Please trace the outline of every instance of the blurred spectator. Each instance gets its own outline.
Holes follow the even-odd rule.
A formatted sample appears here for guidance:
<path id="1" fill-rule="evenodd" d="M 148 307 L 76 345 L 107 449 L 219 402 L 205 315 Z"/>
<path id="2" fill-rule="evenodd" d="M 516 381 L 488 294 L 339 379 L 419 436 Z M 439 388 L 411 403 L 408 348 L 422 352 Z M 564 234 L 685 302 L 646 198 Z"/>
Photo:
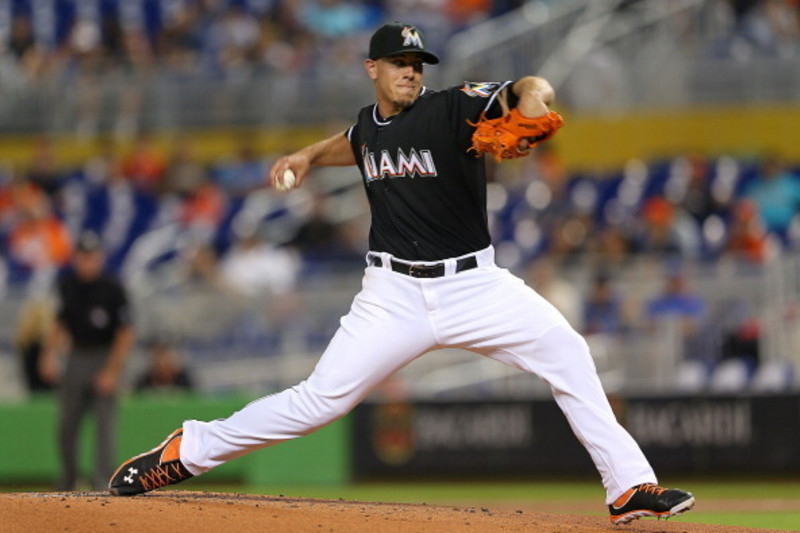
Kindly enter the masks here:
<path id="1" fill-rule="evenodd" d="M 207 181 L 208 174 L 204 165 L 199 161 L 193 148 L 188 140 L 182 139 L 177 142 L 177 146 L 166 168 L 162 188 L 162 193 L 175 194 L 185 198 L 194 195 Z"/>
<path id="2" fill-rule="evenodd" d="M 337 227 L 330 219 L 328 212 L 328 198 L 324 194 L 314 191 L 310 199 L 311 206 L 309 214 L 297 230 L 293 238 L 289 241 L 289 245 L 298 250 L 302 257 L 308 261 L 316 261 L 323 260 L 337 255 L 339 246 L 337 242 Z"/>
<path id="3" fill-rule="evenodd" d="M 91 139 L 97 134 L 101 104 L 101 91 L 106 71 L 109 64 L 103 48 L 103 35 L 98 21 L 88 16 L 79 14 L 76 20 L 71 25 L 64 49 L 66 62 L 64 71 L 69 77 L 70 86 L 74 90 L 77 99 L 78 117 L 75 123 L 75 132 L 78 137 L 84 139 Z"/>
<path id="4" fill-rule="evenodd" d="M 560 311 L 574 329 L 581 331 L 584 326 L 583 320 L 584 316 L 583 302 L 579 291 L 573 283 L 558 274 L 558 264 L 551 257 L 542 257 L 531 262 L 527 270 L 526 280 L 536 291 L 540 295 Z"/>
<path id="5" fill-rule="evenodd" d="M 55 270 L 65 265 L 69 260 L 72 250 L 71 238 L 65 225 L 50 210 L 49 202 L 44 199 L 28 205 L 21 205 L 19 211 L 19 219 L 9 234 L 9 242 L 10 256 L 21 266 L 32 271 L 42 271 Z"/>
<path id="6" fill-rule="evenodd" d="M 47 68 L 47 53 L 43 46 L 37 42 L 33 29 L 32 21 L 29 15 L 20 13 L 12 17 L 6 48 L 15 61 L 23 83 L 36 81 L 41 78 Z M 2 43 L 0 43 L 0 54 L 3 49 Z"/>
<path id="7" fill-rule="evenodd" d="M 121 164 L 123 172 L 138 189 L 151 194 L 157 193 L 163 186 L 162 182 L 166 167 L 165 159 L 161 151 L 155 144 L 154 140 L 149 134 L 142 132 L 138 136 L 131 152 L 123 157 Z"/>
<path id="8" fill-rule="evenodd" d="M 219 257 L 215 249 L 207 243 L 200 242 L 189 246 L 183 251 L 178 259 L 180 264 L 181 274 L 181 281 L 184 286 L 184 293 L 188 295 L 197 296 L 205 295 L 209 296 L 209 300 L 218 299 L 223 295 L 230 295 L 231 287 L 224 278 L 220 269 Z"/>
<path id="9" fill-rule="evenodd" d="M 608 225 L 598 229 L 591 240 L 590 247 L 593 257 L 598 267 L 611 269 L 623 267 L 632 258 L 631 249 L 632 247 L 631 240 L 625 228 L 621 225 Z"/>
<path id="10" fill-rule="evenodd" d="M 584 305 L 583 332 L 588 335 L 601 333 L 612 335 L 622 333 L 625 328 L 623 302 L 619 295 L 615 292 L 608 274 L 601 272 L 593 277 L 592 284 Z"/>
<path id="11" fill-rule="evenodd" d="M 544 143 L 537 146 L 533 152 L 532 157 L 524 159 L 523 161 L 530 161 L 535 168 L 534 174 L 547 183 L 552 190 L 563 190 L 567 175 L 565 161 L 554 145 L 549 143 Z"/>
<path id="12" fill-rule="evenodd" d="M 33 158 L 28 173 L 28 177 L 31 182 L 36 185 L 50 198 L 54 199 L 65 181 L 65 177 L 58 167 L 54 151 L 54 146 L 52 141 L 49 137 L 41 136 L 35 141 Z"/>
<path id="13" fill-rule="evenodd" d="M 147 348 L 150 355 L 149 366 L 141 376 L 136 380 L 135 389 L 140 392 L 147 391 L 167 392 L 172 391 L 191 391 L 193 387 L 193 381 L 188 370 L 182 362 L 177 348 L 171 343 L 165 340 L 157 339 L 148 343 Z"/>
<path id="14" fill-rule="evenodd" d="M 722 210 L 711 193 L 710 183 L 711 173 L 711 167 L 707 155 L 700 153 L 690 153 L 685 156 L 675 157 L 670 166 L 669 177 L 665 185 L 665 196 L 700 224 L 710 215 L 715 213 L 719 214 Z"/>
<path id="15" fill-rule="evenodd" d="M 570 214 L 555 221 L 553 230 L 550 232 L 548 253 L 564 264 L 574 264 L 580 261 L 585 255 L 589 248 L 592 236 L 595 230 L 595 223 L 590 214 Z"/>
<path id="16" fill-rule="evenodd" d="M 41 204 L 46 203 L 47 199 L 41 188 L 25 176 L 14 172 L 8 182 L 0 184 L 0 232 L 5 233 L 11 230 L 16 223 L 22 218 L 23 211 L 35 210 Z"/>
<path id="17" fill-rule="evenodd" d="M 199 3 L 191 2 L 182 2 L 169 12 L 162 29 L 156 39 L 156 48 L 162 63 L 172 74 L 187 75 L 193 75 L 199 72 L 201 65 L 201 55 L 203 47 L 203 28 L 200 17 L 201 13 Z"/>
<path id="18" fill-rule="evenodd" d="M 226 283 L 245 296 L 256 296 L 265 294 L 285 295 L 293 291 L 296 284 L 299 266 L 296 258 L 289 249 L 276 247 L 268 242 L 262 232 L 254 227 L 242 230 L 232 248 L 228 250 L 222 260 L 221 269 L 222 276 Z"/>
<path id="19" fill-rule="evenodd" d="M 384 20 L 399 20 L 417 27 L 423 30 L 427 40 L 425 44 L 426 48 L 437 50 L 444 54 L 446 50 L 446 43 L 455 31 L 453 22 L 443 8 L 446 0 L 395 0 L 385 3 L 386 12 Z"/>
<path id="20" fill-rule="evenodd" d="M 181 200 L 179 220 L 183 228 L 190 235 L 193 240 L 204 242 L 211 242 L 225 214 L 227 199 L 223 193 L 204 173 L 202 177 L 204 181 L 199 184 L 198 188 Z"/>
<path id="21" fill-rule="evenodd" d="M 678 208 L 662 197 L 651 197 L 644 202 L 641 209 L 641 227 L 636 239 L 636 251 L 641 253 L 654 254 L 662 256 L 695 257 L 700 253 L 700 242 L 699 229 L 696 222 L 689 217 L 682 209 Z"/>
<path id="22" fill-rule="evenodd" d="M 37 45 L 30 16 L 26 14 L 16 14 L 11 21 L 11 27 L 5 49 L 6 48 L 16 60 L 22 62 L 26 55 L 35 49 Z"/>
<path id="23" fill-rule="evenodd" d="M 745 364 L 747 370 L 751 373 L 758 367 L 760 360 L 760 353 L 759 349 L 760 339 L 760 325 L 757 319 L 753 317 L 749 317 L 743 320 L 731 331 L 726 332 L 724 336 L 721 349 L 722 353 L 722 361 L 733 360 L 739 361 Z"/>
<path id="24" fill-rule="evenodd" d="M 147 36 L 143 30 L 133 25 L 129 25 L 121 29 L 120 42 L 120 52 L 121 56 L 117 61 L 114 72 L 114 76 L 107 80 L 119 87 L 119 95 L 116 103 L 116 115 L 114 125 L 114 134 L 117 139 L 126 141 L 136 137 L 139 133 L 141 128 L 140 119 L 141 111 L 143 106 L 145 90 L 154 78 L 153 73 L 153 67 L 155 63 L 154 51 Z"/>
<path id="25" fill-rule="evenodd" d="M 238 295 L 222 276 L 218 252 L 207 243 L 201 241 L 186 244 L 172 260 L 162 264 L 161 268 L 148 279 L 153 283 L 151 291 L 159 296 L 151 303 L 144 302 L 147 312 L 142 315 L 142 329 L 148 331 L 164 331 L 181 339 L 211 338 L 227 334 L 241 321 L 242 302 Z"/>
<path id="26" fill-rule="evenodd" d="M 653 325 L 664 319 L 678 319 L 684 339 L 689 338 L 698 332 L 706 313 L 706 305 L 704 299 L 698 294 L 692 291 L 688 286 L 685 271 L 679 266 L 671 265 L 666 268 L 664 286 L 661 293 L 647 303 L 646 312 L 647 317 Z"/>
<path id="27" fill-rule="evenodd" d="M 30 392 L 38 392 L 51 390 L 53 385 L 41 378 L 39 371 L 40 360 L 45 342 L 52 328 L 55 316 L 54 306 L 50 299 L 42 296 L 33 296 L 25 301 L 17 316 L 17 322 L 15 334 L 15 343 L 17 350 L 21 357 L 24 376 L 27 387 Z"/>
<path id="28" fill-rule="evenodd" d="M 74 269 L 59 280 L 58 291 L 59 303 L 55 323 L 48 337 L 40 362 L 41 377 L 46 381 L 59 384 L 59 400 L 58 433 L 62 471 L 58 490 L 75 490 L 78 477 L 78 441 L 82 419 L 90 408 L 94 409 L 97 422 L 97 443 L 94 454 L 95 461 L 92 485 L 95 490 L 105 490 L 114 465 L 117 397 L 121 376 L 134 339 L 127 293 L 123 285 L 104 269 L 104 255 L 99 235 L 88 232 L 81 235 L 77 243 L 73 261 Z M 62 369 L 58 359 L 67 354 L 66 366 Z"/>
<path id="29" fill-rule="evenodd" d="M 729 232 L 723 250 L 723 254 L 757 264 L 761 264 L 765 261 L 768 251 L 768 237 L 759 218 L 756 207 L 751 201 L 741 200 L 733 208 Z"/>
<path id="30" fill-rule="evenodd" d="M 764 223 L 768 232 L 773 233 L 782 238 L 786 236 L 787 231 L 792 221 L 800 208 L 800 176 L 788 169 L 782 160 L 777 155 L 770 155 L 763 160 L 757 177 L 750 185 L 745 192 L 745 196 L 754 201 L 758 208 L 760 216 Z"/>
<path id="31" fill-rule="evenodd" d="M 727 43 L 726 52 L 737 59 L 747 59 L 753 56 L 791 56 L 797 53 L 797 39 L 800 34 L 796 12 L 796 7 L 791 1 L 783 0 L 728 0 L 733 19 L 732 32 Z"/>
<path id="32" fill-rule="evenodd" d="M 300 22 L 315 35 L 328 39 L 338 38 L 342 36 L 349 36 L 366 29 L 369 23 L 367 10 L 363 2 L 359 2 L 347 0 L 308 0 L 302 6 L 300 12 Z"/>
<path id="33" fill-rule="evenodd" d="M 260 38 L 260 27 L 256 19 L 241 6 L 231 3 L 226 7 L 223 15 L 213 21 L 209 28 L 208 35 L 210 46 L 215 55 L 215 62 L 219 67 L 222 74 L 229 80 L 237 80 L 248 78 L 252 75 Z"/>
<path id="34" fill-rule="evenodd" d="M 489 0 L 446 0 L 444 7 L 445 11 L 453 24 L 455 31 L 465 28 L 478 23 L 488 18 L 492 7 L 492 2 Z"/>
<path id="35" fill-rule="evenodd" d="M 242 197 L 254 190 L 265 186 L 265 178 L 268 174 L 270 166 L 266 159 L 259 156 L 252 142 L 244 139 L 240 145 L 234 157 L 219 164 L 213 172 L 214 180 L 226 193 L 235 198 Z"/>

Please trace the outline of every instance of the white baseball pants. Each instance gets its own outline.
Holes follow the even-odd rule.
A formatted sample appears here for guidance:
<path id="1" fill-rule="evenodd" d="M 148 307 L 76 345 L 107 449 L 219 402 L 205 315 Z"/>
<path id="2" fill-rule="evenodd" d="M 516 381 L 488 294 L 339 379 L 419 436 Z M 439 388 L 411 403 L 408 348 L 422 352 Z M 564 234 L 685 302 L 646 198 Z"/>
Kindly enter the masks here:
<path id="1" fill-rule="evenodd" d="M 598 378 L 587 344 L 556 309 L 520 279 L 494 264 L 494 249 L 490 247 L 477 253 L 478 268 L 455 274 L 455 259 L 447 259 L 443 278 L 418 279 L 391 270 L 388 254 L 381 254 L 383 267 L 367 266 L 361 290 L 311 375 L 303 382 L 284 391 L 258 399 L 226 419 L 204 422 L 193 420 L 185 421 L 180 458 L 188 470 L 196 475 L 253 451 L 308 434 L 347 414 L 383 380 L 429 350 L 452 347 L 470 350 L 527 372 L 535 373 L 550 385 L 556 401 L 580 442 L 586 447 L 602 479 L 609 504 L 629 488 L 642 482 L 656 482 L 655 474 L 635 441 L 616 420 Z"/>

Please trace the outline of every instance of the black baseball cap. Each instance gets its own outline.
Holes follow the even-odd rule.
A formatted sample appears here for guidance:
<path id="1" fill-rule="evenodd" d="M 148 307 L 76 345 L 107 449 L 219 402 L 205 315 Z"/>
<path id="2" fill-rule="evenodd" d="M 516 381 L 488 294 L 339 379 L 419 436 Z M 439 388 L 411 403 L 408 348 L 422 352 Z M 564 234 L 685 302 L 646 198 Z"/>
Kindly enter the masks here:
<path id="1" fill-rule="evenodd" d="M 376 30 L 370 39 L 369 58 L 374 60 L 383 57 L 388 57 L 408 53 L 419 53 L 422 57 L 424 62 L 430 64 L 439 64 L 439 58 L 432 53 L 425 50 L 422 32 L 415 26 L 398 22 L 386 23 Z"/>

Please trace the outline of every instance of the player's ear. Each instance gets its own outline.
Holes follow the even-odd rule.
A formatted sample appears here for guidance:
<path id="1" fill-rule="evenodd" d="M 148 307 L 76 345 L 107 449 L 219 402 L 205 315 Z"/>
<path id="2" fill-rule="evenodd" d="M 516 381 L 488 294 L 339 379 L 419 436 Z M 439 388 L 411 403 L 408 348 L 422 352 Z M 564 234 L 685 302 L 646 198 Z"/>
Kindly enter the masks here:
<path id="1" fill-rule="evenodd" d="M 364 64 L 366 70 L 369 77 L 373 80 L 377 79 L 377 61 L 372 59 L 366 59 Z"/>

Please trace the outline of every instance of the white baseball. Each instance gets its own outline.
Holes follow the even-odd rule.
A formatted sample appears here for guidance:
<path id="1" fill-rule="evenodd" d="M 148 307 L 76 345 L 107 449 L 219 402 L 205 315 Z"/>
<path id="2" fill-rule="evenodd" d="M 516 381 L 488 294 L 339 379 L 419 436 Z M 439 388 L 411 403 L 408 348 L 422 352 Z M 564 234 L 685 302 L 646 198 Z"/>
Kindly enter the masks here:
<path id="1" fill-rule="evenodd" d="M 294 188 L 296 183 L 296 178 L 295 174 L 291 168 L 286 168 L 283 173 L 281 179 L 277 180 L 276 189 L 280 191 L 286 191 L 290 190 Z"/>

